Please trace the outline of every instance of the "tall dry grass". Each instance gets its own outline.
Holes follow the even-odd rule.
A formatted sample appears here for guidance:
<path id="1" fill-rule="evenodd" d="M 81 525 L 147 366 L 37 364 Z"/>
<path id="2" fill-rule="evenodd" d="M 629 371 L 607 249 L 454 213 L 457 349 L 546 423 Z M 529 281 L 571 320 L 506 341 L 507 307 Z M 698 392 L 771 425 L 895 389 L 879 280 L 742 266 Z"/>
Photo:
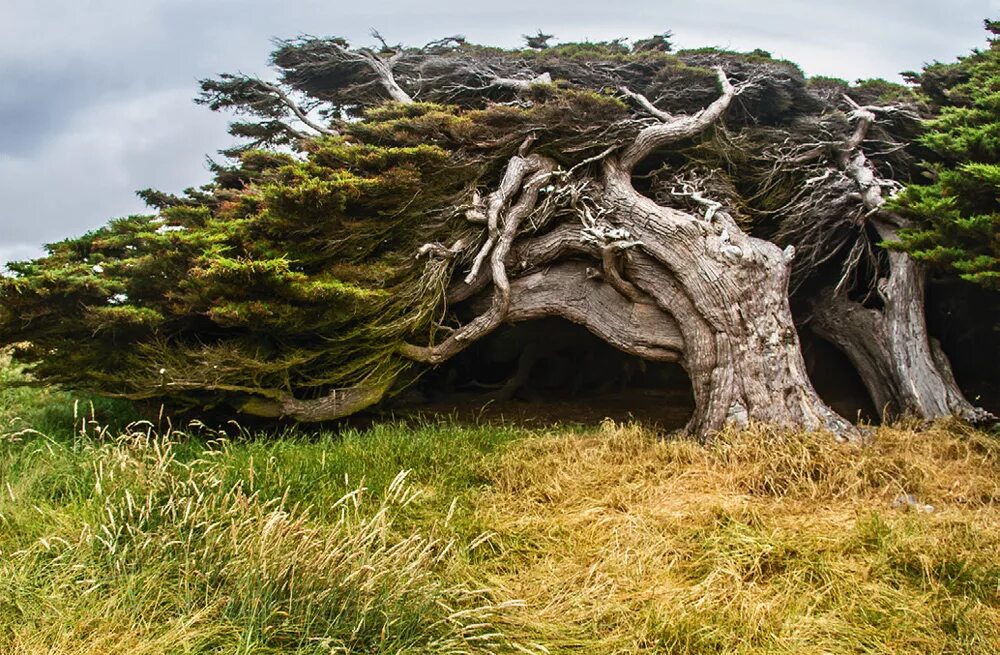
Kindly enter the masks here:
<path id="1" fill-rule="evenodd" d="M 479 498 L 478 513 L 496 532 L 480 565 L 490 585 L 526 602 L 518 617 L 525 631 L 540 635 L 553 652 L 631 653 L 1000 653 L 1000 442 L 954 423 L 919 429 L 916 425 L 879 428 L 865 445 L 841 445 L 822 435 L 785 433 L 761 427 L 723 433 L 708 447 L 686 440 L 664 440 L 638 426 L 607 424 L 593 434 L 548 435 L 517 444 L 495 468 L 492 487 Z"/>

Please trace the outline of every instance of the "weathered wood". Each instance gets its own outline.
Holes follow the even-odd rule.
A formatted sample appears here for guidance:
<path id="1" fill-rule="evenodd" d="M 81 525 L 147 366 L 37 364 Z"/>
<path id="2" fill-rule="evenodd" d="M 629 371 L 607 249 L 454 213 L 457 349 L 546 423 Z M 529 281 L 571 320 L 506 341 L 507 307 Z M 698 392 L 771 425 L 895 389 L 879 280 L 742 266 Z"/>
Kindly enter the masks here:
<path id="1" fill-rule="evenodd" d="M 517 278 L 511 282 L 511 303 L 507 321 L 514 322 L 550 317 L 559 317 L 581 325 L 611 345 L 623 351 L 649 360 L 675 362 L 680 360 L 683 349 L 683 340 L 676 321 L 668 314 L 651 304 L 633 302 L 602 281 L 589 276 L 586 262 L 564 261 Z M 488 300 L 473 302 L 473 309 L 483 309 Z"/>
<path id="2" fill-rule="evenodd" d="M 512 158 L 500 188 L 501 192 L 488 203 L 489 208 L 488 223 L 489 234 L 486 243 L 480 251 L 484 259 L 488 253 L 494 289 L 493 299 L 488 309 L 437 345 L 420 346 L 407 343 L 402 345 L 399 351 L 401 355 L 415 361 L 434 364 L 442 362 L 460 352 L 480 338 L 492 332 L 506 318 L 510 305 L 510 286 L 506 270 L 506 259 L 512 247 L 520 223 L 535 207 L 541 187 L 548 181 L 556 165 L 552 160 L 536 155 L 526 157 L 516 156 Z M 501 210 L 514 196 L 520 190 L 515 203 L 501 217 Z M 470 279 L 475 279 L 475 275 L 470 274 Z"/>
<path id="3" fill-rule="evenodd" d="M 887 251 L 888 274 L 877 281 L 875 290 L 881 302 L 881 308 L 866 308 L 860 303 L 850 300 L 844 290 L 832 288 L 825 290 L 814 303 L 810 323 L 813 330 L 842 350 L 856 367 L 877 409 L 885 415 L 898 416 L 906 413 L 926 420 L 955 415 L 974 422 L 990 420 L 993 416 L 968 402 L 957 385 L 946 356 L 938 345 L 936 350 L 927 331 L 924 306 L 925 271 L 908 253 Z M 905 224 L 902 218 L 884 211 L 883 182 L 861 147 L 876 116 L 872 108 L 860 107 L 849 98 L 844 98 L 854 109 L 855 130 L 840 148 L 837 163 L 855 183 L 863 205 L 869 214 L 871 223 L 883 241 L 897 241 L 897 226 Z"/>
<path id="4" fill-rule="evenodd" d="M 643 245 L 625 269 L 634 283 L 677 321 L 685 343 L 683 363 L 692 381 L 696 409 L 688 429 L 706 437 L 729 423 L 744 424 L 750 420 L 813 430 L 826 429 L 848 439 L 856 433 L 852 425 L 829 408 L 816 394 L 805 368 L 787 298 L 790 254 L 772 244 L 746 235 L 725 211 L 716 212 L 711 223 L 700 217 L 656 204 L 633 189 L 628 172 L 611 158 L 604 166 L 605 198 L 616 226 L 625 229 Z"/>
<path id="5" fill-rule="evenodd" d="M 974 422 L 991 420 L 991 415 L 968 402 L 958 387 L 945 354 L 928 336 L 924 311 L 924 270 L 906 253 L 889 252 L 889 275 L 879 280 L 876 289 L 882 308 L 868 308 L 831 288 L 823 291 L 813 306 L 810 326 L 817 334 L 842 350 L 856 367 L 877 409 L 887 416 L 912 415 L 926 420 L 955 415 Z M 883 220 L 874 219 L 881 238 L 888 240 L 895 237 L 894 228 Z"/>
<path id="6" fill-rule="evenodd" d="M 279 399 L 252 397 L 239 406 L 239 411 L 249 415 L 267 418 L 286 418 L 302 422 L 314 422 L 331 421 L 354 414 L 380 402 L 385 396 L 392 382 L 391 379 L 377 383 L 335 390 L 319 398 L 302 400 L 289 396 Z"/>

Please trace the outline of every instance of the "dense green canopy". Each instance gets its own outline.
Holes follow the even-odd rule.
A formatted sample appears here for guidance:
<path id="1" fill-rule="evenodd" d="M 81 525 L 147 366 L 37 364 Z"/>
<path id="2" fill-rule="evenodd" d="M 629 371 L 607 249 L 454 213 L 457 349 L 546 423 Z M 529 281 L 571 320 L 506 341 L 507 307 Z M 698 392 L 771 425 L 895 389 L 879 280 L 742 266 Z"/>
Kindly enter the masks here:
<path id="1" fill-rule="evenodd" d="M 926 167 L 930 183 L 910 185 L 896 200 L 895 207 L 918 224 L 901 233 L 901 246 L 918 260 L 935 264 L 957 274 L 963 279 L 989 288 L 1000 289 L 1000 38 L 1000 22 L 985 21 L 992 36 L 987 50 L 977 51 L 950 64 L 936 63 L 911 76 L 933 108 L 935 115 L 917 141 L 928 150 Z"/>
<path id="2" fill-rule="evenodd" d="M 217 182 L 190 198 L 160 198 L 158 215 L 126 217 L 81 237 L 51 245 L 48 258 L 11 265 L 14 275 L 2 280 L 4 341 L 23 341 L 19 355 L 35 364 L 39 378 L 135 397 L 184 397 L 191 393 L 220 391 L 268 395 L 277 391 L 320 389 L 391 373 L 395 365 L 393 350 L 402 336 L 430 327 L 441 292 L 443 270 L 425 270 L 411 257 L 420 239 L 439 228 L 441 201 L 460 190 L 470 172 L 451 166 L 448 152 L 434 146 L 378 147 L 345 144 L 342 138 L 330 137 L 309 143 L 307 156 L 246 151 L 237 166 L 217 170 Z"/>

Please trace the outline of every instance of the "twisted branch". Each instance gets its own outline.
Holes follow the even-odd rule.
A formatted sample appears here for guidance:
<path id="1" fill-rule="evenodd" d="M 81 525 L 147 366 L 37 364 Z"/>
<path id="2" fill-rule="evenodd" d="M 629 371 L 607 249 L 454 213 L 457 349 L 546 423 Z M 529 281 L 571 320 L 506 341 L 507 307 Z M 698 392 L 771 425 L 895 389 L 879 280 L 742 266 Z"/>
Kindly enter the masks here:
<path id="1" fill-rule="evenodd" d="M 292 112 L 301 122 L 321 134 L 331 136 L 338 136 L 339 132 L 324 126 L 310 119 L 306 112 L 279 86 L 257 79 L 256 82 L 263 88 L 277 96 Z M 284 126 L 291 132 L 301 135 L 301 133 L 288 126 Z"/>
<path id="2" fill-rule="evenodd" d="M 661 123 L 647 127 L 638 134 L 632 144 L 627 147 L 619 160 L 623 170 L 630 171 L 643 159 L 656 150 L 666 145 L 692 137 L 707 129 L 723 115 L 738 92 L 729 79 L 722 67 L 716 67 L 717 77 L 723 93 L 707 107 L 692 115 L 674 117 L 653 107 L 651 102 L 640 95 L 628 90 L 627 95 L 633 98 L 641 98 L 638 104 L 655 110 L 654 116 L 660 119 Z"/>
<path id="3" fill-rule="evenodd" d="M 510 306 L 510 285 L 506 268 L 506 260 L 522 220 L 529 215 L 537 203 L 539 191 L 549 180 L 556 167 L 555 161 L 538 155 L 524 156 L 518 155 L 511 159 L 506 173 L 497 191 L 492 194 L 488 203 L 488 218 L 491 234 L 476 260 L 483 260 L 489 255 L 494 291 L 490 308 L 456 331 L 436 346 L 420 346 L 404 343 L 400 348 L 400 355 L 416 361 L 434 364 L 442 362 L 463 350 L 474 341 L 494 330 L 507 316 Z M 513 196 L 519 187 L 520 193 L 517 200 L 506 213 L 501 224 L 501 213 L 503 207 Z M 477 276 L 471 273 L 465 280 L 470 281 Z"/>

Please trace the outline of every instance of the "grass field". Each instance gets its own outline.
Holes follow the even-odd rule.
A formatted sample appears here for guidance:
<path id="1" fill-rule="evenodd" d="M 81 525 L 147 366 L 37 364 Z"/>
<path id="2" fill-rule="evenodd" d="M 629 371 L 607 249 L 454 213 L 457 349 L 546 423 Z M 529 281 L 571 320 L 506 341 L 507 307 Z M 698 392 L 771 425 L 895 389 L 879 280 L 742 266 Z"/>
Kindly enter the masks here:
<path id="1" fill-rule="evenodd" d="M 21 374 L 6 366 L 0 379 L 0 653 L 595 653 L 1000 653 L 1000 439 L 953 424 L 878 428 L 867 445 L 839 445 L 827 436 L 782 433 L 762 428 L 723 434 L 709 447 L 626 424 L 542 429 L 429 422 L 420 425 L 384 424 L 360 432 L 260 434 L 137 422 L 123 404 L 79 402 L 66 393 L 12 387 Z"/>

